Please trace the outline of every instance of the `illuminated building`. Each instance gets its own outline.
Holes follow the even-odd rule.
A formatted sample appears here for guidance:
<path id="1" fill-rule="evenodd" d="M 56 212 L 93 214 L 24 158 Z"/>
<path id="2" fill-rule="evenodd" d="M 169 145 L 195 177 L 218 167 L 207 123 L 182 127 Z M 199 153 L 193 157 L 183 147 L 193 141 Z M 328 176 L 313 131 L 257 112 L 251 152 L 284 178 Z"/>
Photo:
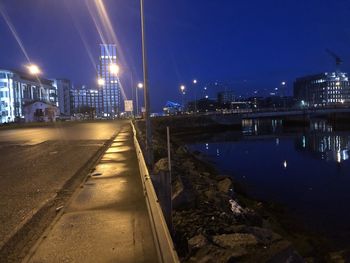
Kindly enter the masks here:
<path id="1" fill-rule="evenodd" d="M 24 106 L 36 101 L 40 101 L 57 106 L 57 90 L 53 83 L 53 81 L 14 70 L 0 70 L 0 123 L 4 123 L 24 120 Z"/>
<path id="2" fill-rule="evenodd" d="M 53 84 L 57 89 L 58 102 L 59 110 L 61 115 L 70 116 L 71 114 L 71 93 L 72 85 L 70 80 L 64 79 L 55 79 Z"/>
<path id="3" fill-rule="evenodd" d="M 299 78 L 298 77 L 294 83 L 294 97 L 297 99 L 299 106 L 317 107 L 321 107 L 339 104 L 350 103 L 350 84 L 346 73 L 336 72 L 331 73 L 325 73 Z"/>
<path id="4" fill-rule="evenodd" d="M 84 85 L 73 88 L 71 91 L 71 103 L 72 113 L 84 113 L 85 111 L 94 112 L 94 115 L 99 115 L 100 111 L 100 106 L 102 103 L 102 99 L 100 91 L 96 89 L 90 89 L 88 88 Z"/>
<path id="5" fill-rule="evenodd" d="M 100 84 L 100 92 L 102 96 L 101 115 L 105 117 L 112 118 L 119 116 L 121 109 L 121 95 L 120 84 L 118 76 L 117 76 L 119 69 L 117 62 L 116 45 L 110 45 L 100 44 L 100 52 L 98 70 L 98 77 Z"/>

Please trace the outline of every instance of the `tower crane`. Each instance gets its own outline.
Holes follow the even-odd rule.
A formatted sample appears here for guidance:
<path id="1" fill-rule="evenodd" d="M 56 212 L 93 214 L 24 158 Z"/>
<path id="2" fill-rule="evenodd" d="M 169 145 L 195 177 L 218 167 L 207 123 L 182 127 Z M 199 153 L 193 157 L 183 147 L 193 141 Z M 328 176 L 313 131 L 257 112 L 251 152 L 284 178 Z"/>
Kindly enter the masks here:
<path id="1" fill-rule="evenodd" d="M 340 70 L 340 66 L 343 62 L 343 60 L 336 54 L 332 51 L 328 49 L 326 49 L 326 52 L 335 59 L 336 65 L 336 72 L 338 73 Z"/>

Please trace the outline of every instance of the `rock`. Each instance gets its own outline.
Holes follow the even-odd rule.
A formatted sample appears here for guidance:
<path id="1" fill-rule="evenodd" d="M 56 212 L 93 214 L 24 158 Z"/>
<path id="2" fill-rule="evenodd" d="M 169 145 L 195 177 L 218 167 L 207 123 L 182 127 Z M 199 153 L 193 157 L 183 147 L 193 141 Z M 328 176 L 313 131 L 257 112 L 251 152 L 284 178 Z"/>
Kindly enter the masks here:
<path id="1" fill-rule="evenodd" d="M 217 186 L 219 191 L 224 193 L 228 193 L 232 187 L 232 182 L 230 178 L 226 178 L 218 182 Z"/>
<path id="2" fill-rule="evenodd" d="M 339 251 L 331 253 L 330 252 L 330 256 L 331 262 L 340 263 L 350 262 L 350 252 L 349 250 L 345 250 L 343 251 Z"/>
<path id="3" fill-rule="evenodd" d="M 173 209 L 180 209 L 178 210 L 184 209 L 188 209 L 194 206 L 195 196 L 193 192 L 188 190 L 184 190 L 180 192 L 175 196 L 173 194 Z"/>
<path id="4" fill-rule="evenodd" d="M 187 149 L 183 146 L 181 146 L 177 148 L 176 153 L 178 155 L 182 155 L 187 153 Z"/>
<path id="5" fill-rule="evenodd" d="M 192 256 L 189 260 L 184 262 L 199 263 L 219 263 L 236 262 L 235 259 L 237 259 L 243 256 L 247 255 L 248 251 L 246 249 L 242 248 L 237 248 L 234 250 L 230 249 L 226 249 L 220 248 L 216 246 L 211 245 L 207 245 L 197 251 L 195 255 Z"/>
<path id="6" fill-rule="evenodd" d="M 189 250 L 191 251 L 202 248 L 208 244 L 208 241 L 206 237 L 201 234 L 200 234 L 198 235 L 197 235 L 188 240 L 188 242 Z"/>
<path id="7" fill-rule="evenodd" d="M 216 191 L 214 189 L 210 189 L 206 191 L 205 190 L 204 195 L 210 200 L 215 198 Z"/>
<path id="8" fill-rule="evenodd" d="M 278 234 L 268 229 L 257 227 L 249 227 L 249 232 L 255 235 L 260 243 L 267 245 L 273 242 L 279 241 L 282 240 L 282 237 Z"/>
<path id="9" fill-rule="evenodd" d="M 267 260 L 267 262 L 272 263 L 289 262 L 287 263 L 303 263 L 305 262 L 292 246 L 291 243 L 285 240 L 283 240 L 273 244 L 269 249 L 269 253 L 273 255 Z"/>
<path id="10" fill-rule="evenodd" d="M 257 238 L 258 242 L 264 245 L 269 245 L 274 242 L 276 242 L 282 240 L 282 237 L 278 234 L 269 229 L 257 227 L 253 227 L 244 225 L 233 225 L 225 229 L 228 231 L 236 233 L 245 233 L 252 234 Z"/>
<path id="11" fill-rule="evenodd" d="M 153 171 L 153 174 L 158 174 L 162 171 L 168 171 L 168 160 L 167 158 L 163 158 L 159 160 L 155 163 Z"/>
<path id="12" fill-rule="evenodd" d="M 234 215 L 239 215 L 243 213 L 244 211 L 244 210 L 235 200 L 231 199 L 230 198 L 229 202 L 231 206 L 231 211 L 232 211 Z"/>
<path id="13" fill-rule="evenodd" d="M 213 237 L 213 242 L 221 247 L 226 248 L 234 248 L 243 247 L 254 246 L 258 244 L 258 240 L 257 239 L 254 235 L 250 234 L 247 234 L 236 233 L 232 234 L 228 234 L 218 235 Z"/>

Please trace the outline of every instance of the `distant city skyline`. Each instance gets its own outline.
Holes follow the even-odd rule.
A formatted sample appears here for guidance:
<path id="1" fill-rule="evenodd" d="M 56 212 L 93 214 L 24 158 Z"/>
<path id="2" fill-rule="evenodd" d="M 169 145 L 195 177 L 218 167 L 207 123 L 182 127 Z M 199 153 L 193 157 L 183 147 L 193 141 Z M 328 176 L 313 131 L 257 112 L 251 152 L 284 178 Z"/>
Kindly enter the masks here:
<path id="1" fill-rule="evenodd" d="M 286 81 L 289 94 L 291 94 L 293 82 L 297 77 L 319 73 L 336 71 L 334 61 L 325 51 L 327 47 L 343 58 L 342 72 L 350 72 L 350 40 L 348 18 L 350 3 L 342 0 L 334 1 L 288 1 L 278 2 L 270 0 L 264 1 L 237 2 L 226 0 L 215 2 L 207 0 L 166 2 L 158 0 L 152 2 L 146 1 L 146 25 L 147 49 L 149 61 L 150 87 L 152 111 L 159 111 L 167 100 L 182 101 L 179 87 L 182 83 L 191 89 L 191 81 L 196 78 L 200 87 L 203 82 L 221 81 L 233 83 L 237 95 L 253 94 L 255 90 L 264 91 L 278 87 L 282 81 Z M 115 34 L 102 33 L 107 36 L 106 43 L 116 43 L 121 61 L 122 73 L 120 77 L 127 96 L 131 98 L 135 83 L 142 80 L 139 1 L 103 1 L 109 17 L 110 25 L 100 16 L 92 1 L 61 1 L 57 2 L 34 0 L 26 2 L 18 0 L 3 0 L 0 5 L 2 16 L 0 20 L 0 32 L 2 39 L 1 52 L 5 54 L 0 61 L 0 66 L 4 68 L 21 68 L 27 61 L 10 28 L 16 32 L 30 59 L 41 67 L 46 78 L 68 78 L 74 83 L 96 85 L 96 59 L 99 55 L 98 44 L 102 42 L 98 28 L 109 31 L 112 27 Z"/>

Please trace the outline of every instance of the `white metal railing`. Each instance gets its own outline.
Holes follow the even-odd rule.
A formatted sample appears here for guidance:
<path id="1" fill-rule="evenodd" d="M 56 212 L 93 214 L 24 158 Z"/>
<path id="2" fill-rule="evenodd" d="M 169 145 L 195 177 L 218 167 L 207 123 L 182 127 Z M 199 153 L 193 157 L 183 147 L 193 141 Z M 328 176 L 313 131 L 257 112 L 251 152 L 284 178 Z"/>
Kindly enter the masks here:
<path id="1" fill-rule="evenodd" d="M 137 155 L 142 183 L 145 197 L 150 219 L 154 240 L 158 254 L 159 262 L 164 263 L 178 263 L 179 261 L 178 256 L 176 251 L 168 228 L 159 202 L 152 182 L 150 176 L 143 154 L 139 143 L 137 139 L 137 133 L 135 128 L 132 122 L 131 123 L 133 129 L 134 139 L 134 143 Z"/>

